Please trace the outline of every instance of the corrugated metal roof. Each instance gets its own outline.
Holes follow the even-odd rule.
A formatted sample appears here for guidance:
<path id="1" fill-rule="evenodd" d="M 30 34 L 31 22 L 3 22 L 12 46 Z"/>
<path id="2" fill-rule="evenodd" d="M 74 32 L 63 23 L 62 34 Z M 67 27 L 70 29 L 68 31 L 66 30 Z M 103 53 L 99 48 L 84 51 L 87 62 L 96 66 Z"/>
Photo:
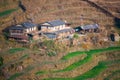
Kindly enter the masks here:
<path id="1" fill-rule="evenodd" d="M 57 31 L 53 32 L 57 34 L 68 32 L 74 32 L 74 29 L 70 28 L 71 29 L 65 29 Z"/>
<path id="2" fill-rule="evenodd" d="M 92 29 L 96 29 L 99 28 L 99 25 L 97 24 L 93 24 L 89 25 L 82 26 L 80 27 L 84 30 Z"/>
<path id="3" fill-rule="evenodd" d="M 22 30 L 28 28 L 30 28 L 35 26 L 37 25 L 30 22 L 25 22 L 19 25 L 16 25 L 10 28 L 10 29 L 15 30 Z"/>
<path id="4" fill-rule="evenodd" d="M 52 33 L 44 33 L 44 35 L 45 35 L 50 39 L 54 39 L 58 36 L 56 34 Z"/>
<path id="5" fill-rule="evenodd" d="M 23 30 L 24 29 L 22 25 L 16 25 L 14 26 L 13 26 L 9 29 L 16 30 Z"/>
<path id="6" fill-rule="evenodd" d="M 36 25 L 30 22 L 25 22 L 20 25 L 23 25 L 23 27 L 28 28 L 30 28 L 36 26 Z"/>
<path id="7" fill-rule="evenodd" d="M 55 20 L 53 21 L 46 22 L 48 23 L 52 26 L 51 27 L 62 25 L 64 25 L 66 23 L 61 20 Z"/>

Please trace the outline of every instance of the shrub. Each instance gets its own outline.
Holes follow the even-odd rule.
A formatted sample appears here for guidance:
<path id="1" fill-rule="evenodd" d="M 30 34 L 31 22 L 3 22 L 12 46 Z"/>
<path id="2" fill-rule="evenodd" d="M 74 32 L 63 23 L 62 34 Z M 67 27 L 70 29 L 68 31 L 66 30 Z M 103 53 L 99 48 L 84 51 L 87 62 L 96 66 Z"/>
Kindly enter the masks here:
<path id="1" fill-rule="evenodd" d="M 57 53 L 53 51 L 49 52 L 47 52 L 47 55 L 50 56 L 55 56 Z"/>
<path id="2" fill-rule="evenodd" d="M 55 44 L 53 40 L 44 40 L 41 45 L 42 46 L 44 46 L 48 48 L 53 48 Z"/>
<path id="3" fill-rule="evenodd" d="M 75 39 L 79 38 L 79 35 L 78 34 L 74 34 L 73 37 L 73 38 L 77 38 Z"/>

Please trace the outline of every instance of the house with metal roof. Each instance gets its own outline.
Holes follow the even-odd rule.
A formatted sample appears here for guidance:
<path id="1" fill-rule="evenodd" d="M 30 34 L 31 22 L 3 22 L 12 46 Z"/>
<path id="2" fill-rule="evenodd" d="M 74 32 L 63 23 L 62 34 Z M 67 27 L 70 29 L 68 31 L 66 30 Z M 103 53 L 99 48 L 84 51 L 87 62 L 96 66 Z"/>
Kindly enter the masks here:
<path id="1" fill-rule="evenodd" d="M 61 20 L 52 20 L 54 21 L 49 21 L 42 24 L 41 25 L 41 30 L 45 36 L 46 35 L 49 39 L 61 38 L 66 37 L 73 33 L 74 33 L 74 29 L 73 29 L 68 26 L 67 26 L 65 22 Z"/>
<path id="2" fill-rule="evenodd" d="M 41 25 L 41 31 L 46 32 L 50 32 L 60 30 L 65 28 L 65 22 L 61 20 L 52 20 L 54 21 L 49 21 L 42 24 Z"/>
<path id="3" fill-rule="evenodd" d="M 77 32 L 84 32 L 82 31 L 87 32 L 91 32 L 91 31 L 95 32 L 99 29 L 99 25 L 97 24 L 91 24 L 89 25 L 79 26 L 73 29 Z"/>
<path id="4" fill-rule="evenodd" d="M 98 29 L 99 27 L 99 25 L 97 24 L 91 24 L 89 25 L 81 26 L 81 29 L 84 30 L 94 29 Z"/>
<path id="5" fill-rule="evenodd" d="M 37 29 L 37 28 L 36 24 L 29 22 L 25 22 L 18 25 L 15 25 L 9 28 L 9 34 L 10 32 L 9 37 L 11 38 L 19 40 L 28 40 L 29 37 L 28 34 L 36 31 Z"/>
<path id="6" fill-rule="evenodd" d="M 39 28 L 36 24 L 29 22 L 25 22 L 18 25 L 15 25 L 13 26 L 9 29 L 10 35 L 9 37 L 14 39 L 21 40 L 27 40 L 27 41 L 32 38 L 34 40 L 35 40 L 39 39 L 41 35 L 38 34 L 41 34 L 45 36 L 50 39 L 54 39 L 64 37 L 66 37 L 73 33 L 74 33 L 74 29 L 73 29 L 68 26 L 66 26 L 66 23 L 64 21 L 60 20 L 52 20 L 54 21 L 50 21 L 40 24 L 40 31 Z"/>

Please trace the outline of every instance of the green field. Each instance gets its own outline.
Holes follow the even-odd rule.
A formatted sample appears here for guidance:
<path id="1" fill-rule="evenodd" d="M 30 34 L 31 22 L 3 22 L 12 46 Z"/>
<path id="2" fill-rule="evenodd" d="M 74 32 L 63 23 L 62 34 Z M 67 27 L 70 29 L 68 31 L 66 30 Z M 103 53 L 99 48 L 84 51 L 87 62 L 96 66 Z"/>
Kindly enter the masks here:
<path id="1" fill-rule="evenodd" d="M 1 12 L 0 13 L 0 17 L 5 16 L 11 14 L 11 13 L 16 11 L 17 10 L 19 9 L 11 9 Z"/>
<path id="2" fill-rule="evenodd" d="M 38 76 L 44 74 L 53 73 L 66 72 L 71 71 L 83 65 L 84 64 L 88 63 L 89 62 L 93 59 L 93 55 L 98 54 L 105 52 L 117 51 L 120 50 L 120 47 L 109 47 L 107 48 L 102 49 L 98 49 L 87 51 L 80 51 L 69 53 L 61 58 L 62 62 L 64 59 L 65 61 L 73 58 L 74 57 L 84 54 L 87 54 L 87 56 L 83 59 L 73 63 L 72 64 L 68 66 L 63 69 L 50 71 L 51 72 L 47 71 L 39 71 L 34 74 Z M 75 77 L 67 78 L 61 78 L 63 77 L 59 78 L 53 78 L 55 77 L 51 78 L 47 78 L 43 80 L 85 80 L 87 79 L 96 77 L 98 75 L 108 67 L 108 65 L 115 63 L 120 63 L 120 60 L 115 60 L 117 61 L 104 61 L 98 62 L 100 63 L 96 66 L 95 66 L 90 70 L 86 72 L 81 75 Z M 9 80 L 14 80 L 18 77 L 23 75 L 27 73 L 35 68 L 34 66 L 29 66 L 27 67 L 21 72 L 16 73 L 9 78 Z M 25 50 L 23 47 L 23 49 L 21 48 L 14 48 L 7 51 L 11 54 L 12 53 L 14 53 Z M 29 56 L 29 54 L 24 54 L 24 55 L 20 57 L 17 61 L 19 61 L 23 60 Z"/>
<path id="3" fill-rule="evenodd" d="M 80 66 L 92 60 L 92 56 L 95 54 L 96 54 L 104 52 L 112 51 L 116 50 L 120 50 L 120 47 L 108 47 L 110 48 L 98 49 L 87 51 L 80 52 L 82 51 L 78 52 L 79 51 L 70 53 L 62 58 L 62 60 L 68 60 L 69 58 L 77 56 L 83 54 L 87 54 L 87 55 L 84 59 L 74 63 L 67 67 L 61 70 L 53 71 L 52 71 L 49 73 L 60 72 L 71 71 Z M 44 71 L 39 71 L 35 73 L 37 74 L 36 75 L 48 73 L 50 72 Z"/>

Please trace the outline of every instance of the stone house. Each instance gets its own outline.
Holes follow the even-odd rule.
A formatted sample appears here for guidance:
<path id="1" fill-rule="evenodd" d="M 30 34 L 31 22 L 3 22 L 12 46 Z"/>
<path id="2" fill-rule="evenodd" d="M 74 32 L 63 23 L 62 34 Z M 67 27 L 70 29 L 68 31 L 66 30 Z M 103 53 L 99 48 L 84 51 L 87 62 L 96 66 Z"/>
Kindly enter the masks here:
<path id="1" fill-rule="evenodd" d="M 15 25 L 9 28 L 9 34 L 10 32 L 9 37 L 10 38 L 20 41 L 18 40 L 23 41 L 28 41 L 30 37 L 31 37 L 33 36 L 29 34 L 31 33 L 35 33 L 37 31 L 37 27 L 36 24 L 34 24 L 30 22 L 24 22 L 24 23 L 17 25 Z"/>
<path id="2" fill-rule="evenodd" d="M 26 41 L 33 40 L 37 40 L 41 38 L 43 36 L 47 37 L 49 39 L 53 39 L 64 38 L 70 36 L 75 32 L 73 28 L 72 28 L 67 25 L 66 24 L 64 21 L 60 20 L 53 20 L 55 21 L 50 21 L 40 24 L 40 26 L 37 25 L 31 22 L 25 22 L 18 25 L 15 25 L 9 28 L 9 34 L 10 32 L 9 37 L 10 39 L 14 39 L 18 41 Z"/>
<path id="3" fill-rule="evenodd" d="M 66 26 L 64 21 L 60 20 L 52 20 L 54 21 L 49 21 L 42 24 L 41 25 L 41 31 L 44 32 L 51 32 L 60 30 L 65 29 Z"/>
<path id="4" fill-rule="evenodd" d="M 69 26 L 67 26 L 65 22 L 61 20 L 52 20 L 54 21 L 49 21 L 42 24 L 41 25 L 41 30 L 42 34 L 46 35 L 48 37 L 46 38 L 53 39 L 61 38 L 68 37 L 70 35 L 71 35 L 75 32 L 74 29 L 73 29 Z"/>

